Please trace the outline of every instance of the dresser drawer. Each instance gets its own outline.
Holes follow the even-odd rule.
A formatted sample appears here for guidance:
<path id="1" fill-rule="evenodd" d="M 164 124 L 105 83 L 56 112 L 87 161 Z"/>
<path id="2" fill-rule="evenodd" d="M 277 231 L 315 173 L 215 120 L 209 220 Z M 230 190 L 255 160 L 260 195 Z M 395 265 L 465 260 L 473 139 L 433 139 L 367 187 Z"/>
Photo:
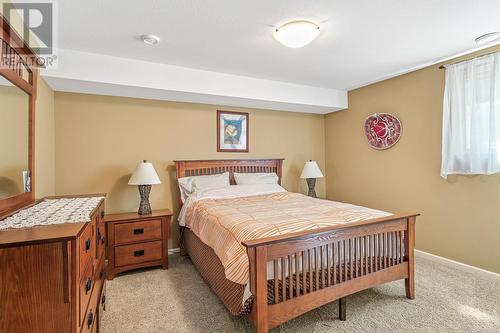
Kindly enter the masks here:
<path id="1" fill-rule="evenodd" d="M 100 284 L 105 278 L 106 271 L 105 270 L 105 257 L 106 256 L 102 255 L 100 260 L 99 260 L 94 273 L 94 277 L 96 282 L 96 285 L 100 285 Z"/>
<path id="2" fill-rule="evenodd" d="M 98 300 L 99 294 L 97 290 L 92 291 L 92 297 L 89 304 L 87 311 L 85 313 L 83 322 L 81 324 L 81 332 L 84 333 L 96 332 L 98 324 L 97 320 L 98 312 Z"/>
<path id="3" fill-rule="evenodd" d="M 96 241 L 97 249 L 96 258 L 98 259 L 103 255 L 105 251 L 106 237 L 106 228 L 104 220 L 104 204 L 102 204 L 96 213 Z"/>
<path id="4" fill-rule="evenodd" d="M 106 309 L 106 285 L 105 281 L 103 281 L 102 290 L 98 303 L 97 308 L 98 306 L 98 321 L 100 325 L 102 323 L 103 313 Z"/>
<path id="5" fill-rule="evenodd" d="M 114 228 L 114 238 L 115 244 L 121 244 L 134 242 L 139 241 L 153 240 L 161 238 L 161 220 L 157 219 L 158 220 L 152 220 L 137 222 L 126 223 L 116 224 Z"/>
<path id="6" fill-rule="evenodd" d="M 114 250 L 115 252 L 115 266 L 123 266 L 145 262 L 149 261 L 158 260 L 162 259 L 162 241 L 153 241 L 151 242 L 147 242 L 135 244 L 128 245 L 116 246 Z"/>
<path id="7" fill-rule="evenodd" d="M 104 255 L 105 251 L 106 236 L 105 225 L 101 218 L 98 218 L 96 224 L 97 228 L 96 237 L 96 244 L 97 242 L 96 251 L 96 256 L 94 256 L 98 259 L 102 257 Z"/>
<path id="8" fill-rule="evenodd" d="M 104 256 L 102 256 L 98 263 L 98 264 L 94 273 L 94 282 L 95 280 L 93 293 L 100 293 L 105 281 L 105 265 Z"/>
<path id="9" fill-rule="evenodd" d="M 82 233 L 79 238 L 79 251 L 80 255 L 79 266 L 80 275 L 82 275 L 89 262 L 91 262 L 95 256 L 95 249 L 96 251 L 95 243 L 94 226 L 95 222 L 94 220 L 87 225 Z"/>
<path id="10" fill-rule="evenodd" d="M 79 307 L 80 323 L 82 323 L 84 319 L 85 313 L 89 311 L 87 308 L 89 304 L 95 284 L 95 280 L 93 272 L 92 265 L 90 264 L 82 275 L 81 274 L 81 279 L 79 285 Z"/>

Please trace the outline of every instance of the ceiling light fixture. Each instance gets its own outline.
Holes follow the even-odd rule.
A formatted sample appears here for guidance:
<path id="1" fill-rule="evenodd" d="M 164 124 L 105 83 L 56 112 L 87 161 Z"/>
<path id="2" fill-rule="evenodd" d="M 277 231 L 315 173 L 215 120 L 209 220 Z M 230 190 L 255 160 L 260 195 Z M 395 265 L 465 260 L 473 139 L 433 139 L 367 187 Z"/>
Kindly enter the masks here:
<path id="1" fill-rule="evenodd" d="M 497 32 L 491 32 L 480 36 L 475 39 L 476 44 L 481 45 L 489 44 L 489 43 L 497 41 L 500 41 L 500 31 L 495 31 Z"/>
<path id="2" fill-rule="evenodd" d="M 160 39 L 158 36 L 150 34 L 144 34 L 146 35 L 142 35 L 141 38 L 143 42 L 149 45 L 155 45 L 159 44 L 160 40 Z"/>
<path id="3" fill-rule="evenodd" d="M 310 43 L 318 36 L 320 31 L 320 27 L 314 23 L 309 21 L 301 20 L 295 20 L 287 23 L 275 29 L 274 35 L 277 41 L 286 46 L 292 48 L 298 48 L 303 47 Z"/>

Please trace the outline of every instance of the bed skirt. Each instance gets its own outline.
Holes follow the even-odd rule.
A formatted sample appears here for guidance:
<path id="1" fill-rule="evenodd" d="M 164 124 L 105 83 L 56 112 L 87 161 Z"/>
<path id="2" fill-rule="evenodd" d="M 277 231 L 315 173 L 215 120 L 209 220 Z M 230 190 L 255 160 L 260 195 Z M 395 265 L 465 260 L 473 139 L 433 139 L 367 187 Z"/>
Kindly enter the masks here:
<path id="1" fill-rule="evenodd" d="M 211 289 L 220 299 L 232 315 L 245 315 L 250 313 L 253 301 L 253 296 L 244 301 L 243 299 L 246 286 L 229 280 L 225 276 L 224 269 L 221 262 L 215 253 L 212 248 L 202 242 L 190 229 L 186 227 L 183 232 L 183 246 L 197 270 Z"/>

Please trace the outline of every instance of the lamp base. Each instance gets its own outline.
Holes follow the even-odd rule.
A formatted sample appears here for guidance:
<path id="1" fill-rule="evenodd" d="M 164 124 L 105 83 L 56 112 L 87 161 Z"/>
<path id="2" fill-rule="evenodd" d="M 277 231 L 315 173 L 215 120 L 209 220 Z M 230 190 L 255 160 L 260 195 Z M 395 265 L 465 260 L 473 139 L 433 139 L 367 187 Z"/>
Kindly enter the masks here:
<path id="1" fill-rule="evenodd" d="M 149 196 L 151 189 L 151 185 L 140 185 L 138 186 L 141 199 L 140 204 L 138 211 L 139 216 L 140 215 L 147 215 L 152 213 L 151 208 L 149 201 Z"/>
<path id="2" fill-rule="evenodd" d="M 308 185 L 309 189 L 308 192 L 308 196 L 315 198 L 318 196 L 316 196 L 315 187 L 316 179 L 314 178 L 307 178 L 306 181 Z"/>

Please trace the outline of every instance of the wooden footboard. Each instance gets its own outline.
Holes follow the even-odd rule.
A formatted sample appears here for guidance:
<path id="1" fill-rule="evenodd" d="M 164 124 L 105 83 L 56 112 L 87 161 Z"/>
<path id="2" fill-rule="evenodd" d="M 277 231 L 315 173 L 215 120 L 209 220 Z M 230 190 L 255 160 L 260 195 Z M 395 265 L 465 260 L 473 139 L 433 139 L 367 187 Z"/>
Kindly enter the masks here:
<path id="1" fill-rule="evenodd" d="M 255 298 L 250 318 L 254 323 L 259 333 L 264 332 L 304 313 L 328 303 L 359 291 L 394 280 L 405 279 L 406 289 L 406 297 L 411 299 L 415 298 L 414 285 L 414 256 L 415 220 L 417 214 L 400 214 L 392 216 L 280 236 L 243 242 L 248 254 L 250 269 L 250 289 Z"/>

